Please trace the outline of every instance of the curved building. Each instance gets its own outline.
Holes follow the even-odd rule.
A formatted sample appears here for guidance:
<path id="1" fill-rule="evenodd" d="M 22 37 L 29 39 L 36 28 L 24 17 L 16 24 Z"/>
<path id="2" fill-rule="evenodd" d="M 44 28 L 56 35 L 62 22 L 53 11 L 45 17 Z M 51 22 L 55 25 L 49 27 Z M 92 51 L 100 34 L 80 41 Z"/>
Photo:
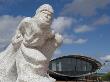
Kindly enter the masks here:
<path id="1" fill-rule="evenodd" d="M 102 64 L 98 61 L 92 58 L 84 56 L 76 55 L 68 55 L 70 56 L 65 56 L 54 59 L 50 61 L 49 68 L 49 72 L 50 76 L 51 76 L 58 80 L 67 79 L 76 79 L 80 77 L 85 76 L 92 74 L 98 69 L 100 69 L 101 65 Z"/>

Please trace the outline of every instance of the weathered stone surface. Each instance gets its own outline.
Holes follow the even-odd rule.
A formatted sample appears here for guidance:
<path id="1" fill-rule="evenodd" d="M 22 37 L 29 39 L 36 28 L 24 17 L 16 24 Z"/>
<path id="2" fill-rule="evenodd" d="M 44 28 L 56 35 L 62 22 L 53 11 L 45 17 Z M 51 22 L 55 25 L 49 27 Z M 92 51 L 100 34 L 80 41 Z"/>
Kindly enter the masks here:
<path id="1" fill-rule="evenodd" d="M 44 4 L 38 8 L 34 17 L 27 17 L 23 19 L 19 25 L 15 35 L 12 39 L 12 43 L 8 46 L 6 50 L 0 53 L 0 82 L 55 82 L 55 79 L 51 78 L 47 73 L 49 61 L 50 61 L 52 54 L 55 50 L 62 42 L 62 37 L 60 34 L 56 33 L 53 32 L 50 27 L 52 22 L 52 20 L 53 10 L 51 6 L 47 4 Z"/>

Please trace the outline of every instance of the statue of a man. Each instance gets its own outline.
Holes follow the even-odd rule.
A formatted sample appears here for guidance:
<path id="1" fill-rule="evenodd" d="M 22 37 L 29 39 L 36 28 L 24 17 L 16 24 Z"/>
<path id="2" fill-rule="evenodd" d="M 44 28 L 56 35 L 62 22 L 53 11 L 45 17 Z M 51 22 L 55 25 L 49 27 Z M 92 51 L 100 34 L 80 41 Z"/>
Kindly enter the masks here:
<path id="1" fill-rule="evenodd" d="M 52 22 L 53 9 L 50 5 L 46 4 L 45 4 L 41 6 L 37 9 L 35 16 L 31 18 L 31 17 L 24 18 L 19 25 L 15 35 L 12 40 L 12 42 L 7 50 L 6 49 L 4 53 L 5 55 L 2 57 L 0 57 L 0 59 L 3 58 L 5 56 L 6 58 L 6 59 L 12 60 L 8 63 L 8 61 L 9 60 L 6 60 L 7 63 L 2 63 L 2 61 L 6 62 L 2 59 L 0 62 L 0 63 L 4 64 L 9 64 L 8 69 L 5 67 L 0 67 L 0 74 L 1 72 L 2 74 L 1 70 L 5 70 L 4 77 L 1 73 L 0 78 L 1 82 L 21 82 L 54 82 L 56 81 L 47 74 L 47 73 L 49 62 L 51 58 L 52 54 L 55 50 L 62 42 L 62 36 L 57 33 L 54 33 L 51 29 L 50 27 Z M 8 57 L 7 57 L 6 51 L 11 53 L 10 54 Z M 11 51 L 8 50 L 11 49 Z M 9 58 L 10 56 L 11 58 L 11 59 Z M 8 77 L 5 77 L 6 76 Z"/>

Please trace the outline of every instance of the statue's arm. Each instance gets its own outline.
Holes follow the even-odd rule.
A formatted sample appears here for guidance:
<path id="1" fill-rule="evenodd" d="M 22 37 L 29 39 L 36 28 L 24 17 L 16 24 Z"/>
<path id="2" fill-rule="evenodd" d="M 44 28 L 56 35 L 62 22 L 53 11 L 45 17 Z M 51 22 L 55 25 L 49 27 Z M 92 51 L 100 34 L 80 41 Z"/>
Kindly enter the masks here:
<path id="1" fill-rule="evenodd" d="M 26 18 L 22 20 L 18 26 L 15 34 L 13 38 L 12 39 L 12 45 L 13 43 L 14 47 L 19 48 L 21 44 L 24 39 L 25 34 L 26 32 L 25 28 L 27 28 L 26 23 L 28 23 L 29 18 Z M 27 21 L 27 19 L 28 19 L 28 20 Z"/>
<path id="2" fill-rule="evenodd" d="M 41 40 L 42 39 L 38 37 L 41 36 L 39 34 L 40 30 L 39 29 L 41 28 L 35 28 L 38 30 L 34 31 L 36 30 L 32 30 L 37 26 L 33 26 L 33 23 L 32 18 L 26 18 L 28 19 L 24 19 L 20 24 L 18 29 L 23 38 L 23 44 L 27 46 L 33 46 L 37 45 L 37 46 L 41 45 L 41 43 L 43 43 L 43 41 Z M 39 39 L 40 41 L 40 42 L 39 44 Z"/>
<path id="3" fill-rule="evenodd" d="M 45 53 L 45 56 L 49 57 L 50 59 L 53 53 L 56 49 L 57 48 L 62 44 L 63 38 L 59 33 L 56 33 L 54 37 L 50 39 L 48 39 L 44 45 L 43 45 L 41 49 L 38 50 L 41 51 L 44 55 Z"/>
<path id="4" fill-rule="evenodd" d="M 28 17 L 24 19 L 23 19 L 19 25 L 18 28 L 19 33 L 23 38 L 23 42 L 26 43 L 24 42 L 29 43 L 32 41 L 34 35 L 35 35 L 32 29 L 33 28 L 32 24 L 31 19 L 32 18 Z"/>
<path id="5" fill-rule="evenodd" d="M 19 49 L 20 46 L 23 40 L 23 36 L 20 30 L 19 29 L 18 27 L 16 31 L 16 32 L 13 38 L 12 39 L 12 44 L 16 50 Z"/>

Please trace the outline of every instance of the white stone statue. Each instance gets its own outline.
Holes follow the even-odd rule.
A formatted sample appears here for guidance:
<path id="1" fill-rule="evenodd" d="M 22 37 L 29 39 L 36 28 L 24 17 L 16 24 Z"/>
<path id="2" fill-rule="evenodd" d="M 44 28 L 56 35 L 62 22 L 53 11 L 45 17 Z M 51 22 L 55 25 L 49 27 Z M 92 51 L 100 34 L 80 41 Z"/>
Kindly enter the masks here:
<path id="1" fill-rule="evenodd" d="M 23 19 L 19 25 L 15 35 L 12 40 L 12 43 L 8 46 L 6 50 L 0 53 L 0 82 L 55 82 L 55 79 L 54 79 L 47 74 L 47 73 L 49 62 L 51 58 L 52 54 L 55 50 L 62 42 L 62 37 L 60 34 L 56 33 L 50 28 L 52 21 L 53 10 L 51 6 L 47 4 L 45 4 L 41 6 L 37 9 L 35 16 L 31 18 L 32 17 L 27 17 Z"/>

